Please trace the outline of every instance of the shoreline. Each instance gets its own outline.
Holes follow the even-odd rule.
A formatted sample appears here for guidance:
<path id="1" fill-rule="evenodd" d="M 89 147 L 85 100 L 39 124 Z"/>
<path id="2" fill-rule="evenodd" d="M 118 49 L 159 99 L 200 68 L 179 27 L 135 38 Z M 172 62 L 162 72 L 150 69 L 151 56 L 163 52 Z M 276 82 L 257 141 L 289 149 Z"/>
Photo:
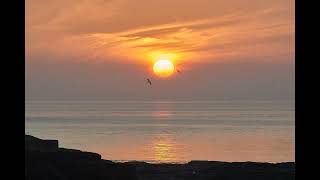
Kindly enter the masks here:
<path id="1" fill-rule="evenodd" d="M 191 162 L 215 162 L 232 163 L 255 163 L 272 164 L 290 163 L 295 163 L 295 161 L 287 161 L 275 162 L 251 161 L 229 161 L 211 160 L 191 160 L 187 161 L 173 162 L 165 162 L 159 161 L 141 160 L 117 160 L 107 159 L 108 160 L 113 162 L 116 163 L 122 163 L 141 162 L 151 164 L 173 164 L 180 165 L 187 164 Z M 106 159 L 102 159 L 105 160 L 106 160 Z"/>
<path id="2" fill-rule="evenodd" d="M 29 135 L 25 135 L 25 153 L 26 157 L 25 162 L 25 175 L 26 179 L 39 180 L 37 179 L 62 180 L 72 179 L 83 180 L 98 180 L 102 179 L 125 180 L 204 180 L 226 180 L 230 179 L 245 180 L 266 180 L 272 179 L 291 180 L 295 179 L 295 162 L 270 163 L 256 162 L 236 162 L 208 161 L 196 160 L 185 163 L 150 163 L 143 161 L 138 161 L 118 162 L 102 159 L 100 154 L 92 152 L 86 152 L 74 149 L 68 149 L 59 147 L 58 140 L 44 140 Z"/>

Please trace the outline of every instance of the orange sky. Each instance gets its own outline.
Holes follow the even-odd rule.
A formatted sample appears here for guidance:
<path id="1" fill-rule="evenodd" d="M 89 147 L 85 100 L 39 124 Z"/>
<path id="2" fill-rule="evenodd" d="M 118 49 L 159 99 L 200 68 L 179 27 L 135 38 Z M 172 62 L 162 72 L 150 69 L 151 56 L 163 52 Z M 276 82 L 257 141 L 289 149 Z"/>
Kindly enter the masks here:
<path id="1" fill-rule="evenodd" d="M 26 99 L 43 98 L 91 97 L 116 98 L 152 98 L 167 99 L 179 97 L 184 98 L 254 98 L 294 99 L 294 53 L 295 43 L 294 0 L 160 0 L 27 0 L 26 5 Z M 157 58 L 164 55 L 173 61 L 175 68 L 182 71 L 181 76 L 176 73 L 164 81 L 157 79 L 152 72 L 152 65 Z M 145 78 L 151 78 L 154 83 L 152 91 L 145 86 Z"/>
<path id="2" fill-rule="evenodd" d="M 27 60 L 32 60 L 32 56 L 56 56 L 81 60 L 118 61 L 133 61 L 133 63 L 140 63 L 153 62 L 154 58 L 162 54 L 173 54 L 177 62 L 185 63 L 202 61 L 206 62 L 227 61 L 240 59 L 256 59 L 260 57 L 269 57 L 270 62 L 278 56 L 293 57 L 294 51 L 294 0 L 288 0 L 230 0 L 226 1 L 220 0 L 199 0 L 195 1 L 175 0 L 140 0 L 136 1 L 128 0 L 50 0 L 27 0 L 26 5 L 26 50 Z"/>

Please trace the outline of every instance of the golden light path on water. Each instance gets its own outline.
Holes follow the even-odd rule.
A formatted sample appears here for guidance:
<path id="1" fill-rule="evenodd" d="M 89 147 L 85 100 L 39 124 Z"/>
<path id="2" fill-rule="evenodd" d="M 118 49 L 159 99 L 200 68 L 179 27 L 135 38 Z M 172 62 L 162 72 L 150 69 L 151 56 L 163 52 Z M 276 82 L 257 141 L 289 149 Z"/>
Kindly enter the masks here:
<path id="1" fill-rule="evenodd" d="M 150 145 L 147 146 L 151 149 L 153 156 L 153 161 L 160 162 L 177 162 L 182 160 L 181 158 L 177 157 L 177 154 L 179 154 L 179 146 L 181 149 L 181 145 L 178 145 L 174 138 L 171 134 L 165 131 L 161 134 L 159 134 L 155 137 L 153 139 Z M 161 121 L 166 121 L 166 118 L 168 118 L 174 114 L 170 111 L 160 110 L 160 109 L 164 109 L 160 107 L 159 108 L 159 111 L 155 111 L 152 115 L 157 118 L 161 118 Z"/>
<path id="2" fill-rule="evenodd" d="M 176 162 L 177 160 L 177 149 L 176 144 L 169 135 L 161 135 L 158 137 L 154 139 L 156 140 L 152 143 L 151 147 L 153 150 L 154 156 L 154 160 L 160 162 Z"/>

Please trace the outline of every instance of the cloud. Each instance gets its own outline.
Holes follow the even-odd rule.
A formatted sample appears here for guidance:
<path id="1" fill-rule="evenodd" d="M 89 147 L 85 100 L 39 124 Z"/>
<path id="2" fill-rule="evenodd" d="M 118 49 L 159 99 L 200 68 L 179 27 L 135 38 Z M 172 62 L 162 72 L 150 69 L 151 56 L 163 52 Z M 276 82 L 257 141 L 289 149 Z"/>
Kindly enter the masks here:
<path id="1" fill-rule="evenodd" d="M 199 0 L 195 1 L 175 0 L 69 0 L 27 0 L 26 8 L 26 97 L 30 99 L 44 99 L 93 98 L 139 98 L 205 98 L 254 98 L 294 99 L 294 48 L 295 44 L 294 17 L 294 0 L 227 0 Z M 150 59 L 162 53 L 168 54 L 177 59 L 175 65 L 184 72 L 184 76 L 174 76 L 166 81 L 156 80 L 150 70 Z M 157 87 L 150 91 L 144 87 L 146 77 L 154 77 Z"/>
<path id="2" fill-rule="evenodd" d="M 294 52 L 294 1 L 259 1 L 233 0 L 229 2 L 214 0 L 206 0 L 186 2 L 181 0 L 169 1 L 152 1 L 140 0 L 139 3 L 125 0 L 93 0 L 47 1 L 31 0 L 26 2 L 26 51 L 28 59 L 40 55 L 70 57 L 74 59 L 103 59 L 107 61 L 114 59 L 121 59 L 142 62 L 149 52 L 180 53 L 184 58 L 180 61 L 187 61 L 191 59 L 216 61 L 232 59 L 236 56 L 249 59 L 287 54 Z"/>

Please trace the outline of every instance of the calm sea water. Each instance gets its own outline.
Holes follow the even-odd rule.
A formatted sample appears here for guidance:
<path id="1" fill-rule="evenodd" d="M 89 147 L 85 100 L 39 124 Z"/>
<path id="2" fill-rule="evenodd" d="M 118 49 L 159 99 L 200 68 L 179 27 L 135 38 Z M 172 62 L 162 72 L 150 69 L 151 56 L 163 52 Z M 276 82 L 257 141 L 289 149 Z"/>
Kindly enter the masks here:
<path id="1" fill-rule="evenodd" d="M 61 147 L 78 149 L 100 153 L 104 159 L 124 161 L 129 160 L 142 160 L 152 162 L 185 162 L 191 160 L 249 161 L 271 162 L 294 161 L 295 145 L 294 137 L 295 119 L 294 101 L 26 101 L 25 120 L 25 133 L 46 139 L 58 139 Z"/>

